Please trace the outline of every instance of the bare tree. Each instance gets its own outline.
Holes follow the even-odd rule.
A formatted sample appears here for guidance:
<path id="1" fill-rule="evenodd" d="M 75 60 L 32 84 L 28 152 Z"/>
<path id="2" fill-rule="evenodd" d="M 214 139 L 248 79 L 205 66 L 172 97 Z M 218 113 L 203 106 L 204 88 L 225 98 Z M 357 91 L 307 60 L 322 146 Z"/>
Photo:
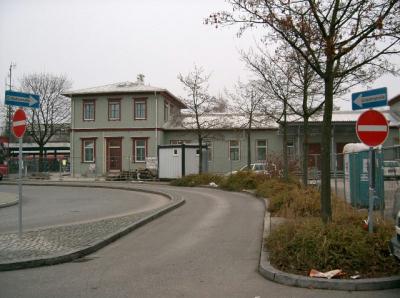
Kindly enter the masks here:
<path id="1" fill-rule="evenodd" d="M 238 113 L 242 115 L 246 118 L 246 122 L 243 127 L 246 131 L 247 139 L 247 165 L 250 170 L 251 158 L 251 132 L 254 124 L 258 123 L 264 119 L 264 117 L 260 117 L 260 111 L 263 106 L 265 98 L 263 93 L 261 93 L 255 81 L 251 81 L 247 83 L 242 83 L 239 79 L 235 87 L 235 92 L 226 92 L 228 96 L 233 103 L 233 110 Z"/>
<path id="2" fill-rule="evenodd" d="M 322 146 L 321 165 L 322 174 L 321 179 L 321 212 L 323 223 L 331 220 L 330 152 L 331 128 L 335 79 L 343 85 L 375 78 L 386 72 L 394 73 L 396 69 L 388 60 L 389 55 L 400 54 L 400 6 L 398 0 L 338 0 L 326 1 L 304 0 L 291 1 L 273 0 L 268 1 L 254 0 L 227 0 L 232 6 L 234 12 L 223 12 L 212 14 L 206 22 L 214 24 L 241 24 L 239 35 L 251 26 L 260 25 L 266 28 L 266 38 L 273 41 L 282 40 L 299 53 L 324 82 L 324 110 L 321 142 Z"/>
<path id="3" fill-rule="evenodd" d="M 302 168 L 302 175 L 303 185 L 308 185 L 308 162 L 309 158 L 308 154 L 309 144 L 309 119 L 315 114 L 321 111 L 324 103 L 323 94 L 320 87 L 323 83 L 320 78 L 306 62 L 301 55 L 292 49 L 288 45 L 283 44 L 274 52 L 279 55 L 280 67 L 289 68 L 293 70 L 290 82 L 293 86 L 295 95 L 288 103 L 288 105 L 293 114 L 302 118 L 303 122 L 302 129 L 303 133 Z M 335 94 L 339 94 L 342 92 L 335 87 Z"/>
<path id="4" fill-rule="evenodd" d="M 195 65 L 193 70 L 186 75 L 178 74 L 178 80 L 182 83 L 187 94 L 182 100 L 194 116 L 194 123 L 190 123 L 189 125 L 194 125 L 197 136 L 199 148 L 199 173 L 203 173 L 203 154 L 202 150 L 203 142 L 206 132 L 213 124 L 207 119 L 206 114 L 214 110 L 216 106 L 216 100 L 208 92 L 208 83 L 210 76 L 210 74 L 205 73 L 204 69 Z"/>
<path id="5" fill-rule="evenodd" d="M 61 125 L 70 121 L 70 104 L 69 99 L 61 95 L 71 87 L 70 81 L 64 76 L 58 76 L 42 73 L 38 74 L 34 73 L 32 74 L 24 75 L 21 81 L 21 88 L 27 92 L 36 94 L 40 96 L 40 107 L 37 109 L 29 109 L 27 118 L 28 124 L 28 128 L 27 130 L 33 140 L 39 146 L 39 159 L 42 160 L 45 146 L 49 141 L 57 132 Z"/>
<path id="6" fill-rule="evenodd" d="M 255 54 L 252 50 L 247 53 L 241 52 L 242 58 L 249 69 L 258 79 L 257 84 L 259 92 L 267 98 L 262 106 L 263 112 L 282 126 L 283 142 L 282 146 L 283 158 L 283 168 L 284 178 L 288 180 L 288 159 L 287 143 L 288 139 L 287 132 L 287 121 L 289 112 L 289 103 L 296 95 L 293 84 L 292 84 L 294 73 L 293 68 L 283 64 L 279 57 L 270 55 L 265 51 L 261 55 Z"/>
<path id="7" fill-rule="evenodd" d="M 222 94 L 219 94 L 215 99 L 215 101 L 212 107 L 212 108 L 211 112 L 216 113 L 220 113 L 227 112 L 227 111 L 229 108 L 229 104 L 225 98 L 224 98 Z"/>

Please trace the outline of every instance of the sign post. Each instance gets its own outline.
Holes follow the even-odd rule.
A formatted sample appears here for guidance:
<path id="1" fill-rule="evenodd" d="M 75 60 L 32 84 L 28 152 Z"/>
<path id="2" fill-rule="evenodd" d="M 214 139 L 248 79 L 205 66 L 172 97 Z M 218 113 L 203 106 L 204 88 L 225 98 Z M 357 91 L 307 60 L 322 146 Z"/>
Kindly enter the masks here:
<path id="1" fill-rule="evenodd" d="M 19 140 L 19 160 L 18 183 L 19 203 L 18 216 L 19 214 L 18 227 L 19 237 L 23 236 L 22 235 L 22 139 L 24 134 L 26 130 L 26 115 L 23 109 L 18 109 L 15 113 L 12 120 L 12 129 L 14 134 Z"/>
<path id="2" fill-rule="evenodd" d="M 381 145 L 386 139 L 388 135 L 389 130 L 388 123 L 385 117 L 381 112 L 374 110 L 367 110 L 360 115 L 357 121 L 356 126 L 356 131 L 357 135 L 361 142 L 369 146 L 369 200 L 368 221 L 368 225 L 369 233 L 373 233 L 373 213 L 374 203 L 375 181 L 375 153 L 373 147 Z"/>

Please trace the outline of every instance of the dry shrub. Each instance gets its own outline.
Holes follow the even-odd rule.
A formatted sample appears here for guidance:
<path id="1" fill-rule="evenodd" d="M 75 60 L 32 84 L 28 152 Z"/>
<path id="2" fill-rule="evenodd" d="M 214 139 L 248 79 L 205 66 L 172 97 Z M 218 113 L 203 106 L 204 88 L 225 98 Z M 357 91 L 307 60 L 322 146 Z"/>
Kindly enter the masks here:
<path id="1" fill-rule="evenodd" d="M 287 183 L 280 179 L 270 179 L 259 185 L 257 189 L 257 195 L 265 197 L 269 199 L 268 211 L 272 213 L 273 216 L 288 217 L 294 217 L 317 216 L 320 214 L 320 202 L 318 190 L 312 187 L 304 188 L 297 182 L 292 181 Z"/>
<path id="2" fill-rule="evenodd" d="M 269 198 L 269 210 L 273 215 L 285 217 L 289 220 L 273 231 L 266 240 L 266 246 L 269 252 L 271 263 L 282 271 L 305 275 L 309 273 L 309 269 L 316 269 L 320 271 L 326 271 L 336 269 L 342 269 L 348 276 L 359 274 L 364 278 L 369 277 L 379 277 L 400 274 L 399 262 L 389 253 L 388 243 L 394 234 L 393 223 L 377 218 L 374 223 L 374 233 L 370 234 L 364 228 L 363 219 L 367 218 L 367 210 L 359 210 L 352 207 L 342 199 L 332 196 L 332 222 L 324 225 L 320 218 L 320 192 L 314 187 L 302 187 L 296 183 L 285 184 L 282 180 L 272 179 L 261 184 L 257 190 L 258 194 Z"/>
<path id="3" fill-rule="evenodd" d="M 326 271 L 336 269 L 342 269 L 348 276 L 359 274 L 363 277 L 376 277 L 400 274 L 399 262 L 389 254 L 388 243 L 393 234 L 393 225 L 384 221 L 379 222 L 375 233 L 371 234 L 364 230 L 360 218 L 354 217 L 345 220 L 341 217 L 324 226 L 319 218 L 299 218 L 287 222 L 274 230 L 266 240 L 266 244 L 272 264 L 281 270 L 293 273 L 307 275 L 310 269 L 316 269 L 320 271 Z"/>
<path id="4" fill-rule="evenodd" d="M 207 185 L 212 182 L 216 183 L 218 185 L 221 183 L 224 178 L 218 175 L 208 173 L 204 173 L 202 174 L 192 175 L 188 175 L 178 179 L 173 180 L 170 184 L 176 186 L 187 186 L 192 187 L 202 185 Z"/>
<path id="5" fill-rule="evenodd" d="M 223 189 L 233 191 L 240 191 L 246 189 L 255 189 L 264 182 L 269 179 L 267 175 L 246 171 L 240 171 L 236 173 L 227 177 L 221 182 L 220 187 Z"/>

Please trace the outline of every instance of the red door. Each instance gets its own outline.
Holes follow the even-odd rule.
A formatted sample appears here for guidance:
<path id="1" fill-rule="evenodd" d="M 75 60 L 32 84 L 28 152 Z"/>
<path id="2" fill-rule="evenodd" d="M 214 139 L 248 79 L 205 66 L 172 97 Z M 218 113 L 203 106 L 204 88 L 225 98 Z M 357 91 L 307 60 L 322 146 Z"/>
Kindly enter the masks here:
<path id="1" fill-rule="evenodd" d="M 342 171 L 343 169 L 343 149 L 346 144 L 347 143 L 337 143 L 336 146 L 336 156 L 337 166 L 337 170 Z"/>
<path id="2" fill-rule="evenodd" d="M 321 147 L 320 143 L 310 143 L 309 145 L 308 160 L 308 164 L 309 168 L 316 168 L 320 169 L 320 163 L 321 151 Z"/>
<path id="3" fill-rule="evenodd" d="M 106 147 L 107 147 L 107 172 L 120 172 L 122 169 L 122 138 L 108 138 Z"/>

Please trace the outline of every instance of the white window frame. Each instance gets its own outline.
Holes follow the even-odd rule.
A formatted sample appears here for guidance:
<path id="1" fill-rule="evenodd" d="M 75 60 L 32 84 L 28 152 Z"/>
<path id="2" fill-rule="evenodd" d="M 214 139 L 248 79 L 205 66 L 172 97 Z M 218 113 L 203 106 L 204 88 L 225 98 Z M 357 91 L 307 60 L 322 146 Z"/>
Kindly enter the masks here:
<path id="1" fill-rule="evenodd" d="M 134 103 L 135 107 L 134 108 L 134 114 L 135 112 L 134 119 L 137 120 L 146 120 L 147 116 L 146 114 L 147 106 L 147 101 L 145 100 L 135 100 Z M 143 105 L 143 116 L 138 117 L 139 108 L 138 110 L 138 105 Z"/>
<path id="2" fill-rule="evenodd" d="M 206 140 L 204 141 L 207 146 L 207 150 L 208 154 L 207 159 L 208 157 L 208 161 L 212 161 L 213 159 L 213 142 L 210 140 Z"/>
<path id="3" fill-rule="evenodd" d="M 95 103 L 96 102 L 87 100 L 83 102 L 83 120 L 86 121 L 94 121 L 95 119 Z M 92 109 L 89 108 L 89 113 L 88 113 L 90 117 L 89 118 L 85 117 L 87 116 L 86 111 L 86 107 L 90 107 L 91 105 Z"/>
<path id="4" fill-rule="evenodd" d="M 257 140 L 256 141 L 256 155 L 257 161 L 264 161 L 268 158 L 267 157 L 268 144 L 266 139 L 259 139 Z M 263 159 L 261 159 L 259 158 L 258 149 L 263 149 L 261 148 L 265 148 L 265 155 Z M 259 145 L 258 142 L 260 141 L 264 141 L 265 143 L 265 145 Z"/>
<path id="5" fill-rule="evenodd" d="M 166 123 L 169 119 L 169 105 L 166 101 L 164 104 L 164 120 Z"/>
<path id="6" fill-rule="evenodd" d="M 109 115 L 109 119 L 107 119 L 113 121 L 120 120 L 121 120 L 121 101 L 119 100 L 111 100 L 108 102 L 108 106 L 109 112 L 108 110 Z M 114 106 L 118 106 L 118 117 L 113 117 L 112 115 L 113 111 L 112 107 Z M 115 111 L 117 111 L 116 109 Z"/>
<path id="7" fill-rule="evenodd" d="M 93 139 L 86 139 L 88 140 L 83 140 L 83 162 L 86 163 L 91 163 L 95 162 L 95 140 Z M 87 155 L 86 151 L 87 149 L 91 149 L 92 153 L 92 158 L 91 160 L 87 159 Z"/>
<path id="8" fill-rule="evenodd" d="M 229 152 L 228 156 L 229 160 L 235 161 L 239 161 L 240 159 L 240 141 L 238 140 L 229 140 Z M 238 149 L 238 159 L 231 159 L 231 155 L 232 149 Z M 232 146 L 231 142 L 237 142 L 237 145 L 233 146 Z"/>
<path id="9" fill-rule="evenodd" d="M 135 155 L 135 163 L 142 163 L 146 162 L 147 150 L 147 139 L 143 139 L 139 138 L 138 139 L 134 139 Z M 144 149 L 144 157 L 143 161 L 141 158 L 139 161 L 138 156 L 138 149 Z M 144 145 L 142 146 L 138 146 L 138 142 L 140 141 L 144 141 Z"/>

